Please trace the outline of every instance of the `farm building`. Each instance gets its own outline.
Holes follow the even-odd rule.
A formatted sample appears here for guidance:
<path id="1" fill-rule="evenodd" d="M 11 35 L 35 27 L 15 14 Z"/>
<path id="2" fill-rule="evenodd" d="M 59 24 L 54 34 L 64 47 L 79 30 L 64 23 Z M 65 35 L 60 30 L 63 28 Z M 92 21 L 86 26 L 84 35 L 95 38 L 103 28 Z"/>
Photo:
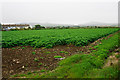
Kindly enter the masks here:
<path id="1" fill-rule="evenodd" d="M 27 28 L 31 26 L 28 24 L 2 24 L 1 27 L 2 31 L 3 30 L 15 29 L 18 28 L 16 29 Z"/>

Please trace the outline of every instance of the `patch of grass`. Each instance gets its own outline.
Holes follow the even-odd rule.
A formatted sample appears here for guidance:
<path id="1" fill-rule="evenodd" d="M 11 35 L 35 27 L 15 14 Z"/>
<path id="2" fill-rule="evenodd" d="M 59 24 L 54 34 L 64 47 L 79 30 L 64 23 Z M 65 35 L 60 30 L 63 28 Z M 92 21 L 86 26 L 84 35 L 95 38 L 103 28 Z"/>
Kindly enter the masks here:
<path id="1" fill-rule="evenodd" d="M 35 53 L 37 52 L 32 52 L 33 55 L 37 54 Z"/>
<path id="2" fill-rule="evenodd" d="M 112 67 L 114 66 L 110 66 L 102 69 L 95 69 L 89 70 L 87 74 L 85 74 L 84 78 L 118 78 L 118 67 L 116 66 Z"/>

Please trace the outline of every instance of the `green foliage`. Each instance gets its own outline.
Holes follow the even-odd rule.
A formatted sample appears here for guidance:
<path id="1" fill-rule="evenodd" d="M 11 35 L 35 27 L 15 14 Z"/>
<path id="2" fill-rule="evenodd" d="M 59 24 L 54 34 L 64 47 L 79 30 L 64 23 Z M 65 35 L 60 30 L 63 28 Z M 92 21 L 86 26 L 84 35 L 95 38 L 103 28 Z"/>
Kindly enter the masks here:
<path id="1" fill-rule="evenodd" d="M 115 55 L 116 58 L 120 58 L 120 55 Z"/>
<path id="2" fill-rule="evenodd" d="M 32 52 L 33 55 L 37 54 L 35 53 L 37 52 Z"/>
<path id="3" fill-rule="evenodd" d="M 94 46 L 94 48 L 98 48 L 98 44 L 97 46 Z"/>
<path id="4" fill-rule="evenodd" d="M 12 50 L 15 50 L 15 48 L 12 48 Z"/>
<path id="5" fill-rule="evenodd" d="M 33 73 L 29 72 L 27 74 L 29 75 Z"/>
<path id="6" fill-rule="evenodd" d="M 55 53 L 57 53 L 57 51 L 52 52 Z"/>
<path id="7" fill-rule="evenodd" d="M 40 57 L 40 59 L 44 59 L 44 57 Z"/>
<path id="8" fill-rule="evenodd" d="M 45 27 L 38 24 L 36 25 L 35 26 L 36 31 L 37 30 L 45 28 Z"/>
<path id="9" fill-rule="evenodd" d="M 92 48 L 89 48 L 89 50 L 92 50 Z"/>
<path id="10" fill-rule="evenodd" d="M 62 56 L 54 56 L 54 58 L 62 58 Z"/>
<path id="11" fill-rule="evenodd" d="M 88 71 L 87 74 L 84 75 L 85 78 L 118 78 L 118 67 L 117 69 L 118 65 L 117 67 L 110 66 L 102 69 L 96 69 L 96 68 Z"/>
<path id="12" fill-rule="evenodd" d="M 34 58 L 34 61 L 38 62 L 39 60 L 36 58 Z"/>
<path id="13" fill-rule="evenodd" d="M 39 72 L 45 72 L 45 70 L 43 69 Z"/>
<path id="14" fill-rule="evenodd" d="M 36 48 L 44 47 L 47 48 L 51 48 L 56 45 L 61 45 L 70 44 L 70 43 L 77 46 L 84 46 L 88 44 L 90 42 L 92 42 L 100 38 L 101 37 L 103 37 L 115 32 L 119 30 L 120 29 L 113 28 L 112 30 L 111 28 L 105 29 L 107 28 L 103 29 L 98 29 L 99 28 L 95 29 L 65 29 L 59 30 L 61 29 L 53 30 L 54 29 L 46 30 L 31 30 L 15 31 L 3 31 L 2 34 L 2 46 L 3 48 L 7 48 L 17 46 L 32 46 Z"/>
<path id="15" fill-rule="evenodd" d="M 25 47 L 22 47 L 22 49 L 25 49 Z"/>
<path id="16" fill-rule="evenodd" d="M 52 52 L 48 51 L 44 53 L 49 54 Z"/>
<path id="17" fill-rule="evenodd" d="M 37 65 L 41 65 L 40 66 L 44 63 L 40 63 Z"/>
<path id="18" fill-rule="evenodd" d="M 68 54 L 68 52 L 66 51 L 60 51 L 60 53 Z"/>

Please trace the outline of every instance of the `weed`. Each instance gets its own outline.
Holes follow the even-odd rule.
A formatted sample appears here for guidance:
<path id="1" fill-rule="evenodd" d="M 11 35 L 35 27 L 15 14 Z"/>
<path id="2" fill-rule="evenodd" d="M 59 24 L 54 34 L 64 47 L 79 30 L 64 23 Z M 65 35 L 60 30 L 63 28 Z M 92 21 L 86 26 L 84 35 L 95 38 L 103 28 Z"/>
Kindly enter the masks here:
<path id="1" fill-rule="evenodd" d="M 55 53 L 57 53 L 57 51 L 52 52 Z"/>
<path id="2" fill-rule="evenodd" d="M 36 58 L 34 58 L 34 61 L 38 62 L 39 60 Z"/>
<path id="3" fill-rule="evenodd" d="M 39 64 L 37 67 L 40 68 Z"/>
<path id="4" fill-rule="evenodd" d="M 40 57 L 40 59 L 43 59 L 45 57 Z"/>
<path id="5" fill-rule="evenodd" d="M 44 53 L 49 54 L 52 52 L 48 51 Z"/>
<path id="6" fill-rule="evenodd" d="M 33 55 L 37 54 L 35 53 L 37 52 L 32 52 Z"/>
<path id="7" fill-rule="evenodd" d="M 66 51 L 60 51 L 60 53 L 64 53 Z"/>
<path id="8" fill-rule="evenodd" d="M 44 63 L 38 63 L 39 67 L 40 66 Z"/>
<path id="9" fill-rule="evenodd" d="M 54 58 L 62 58 L 62 56 L 54 56 Z"/>
<path id="10" fill-rule="evenodd" d="M 84 51 L 79 51 L 79 53 L 82 53 Z"/>
<path id="11" fill-rule="evenodd" d="M 43 69 L 39 72 L 45 72 L 45 70 Z"/>
<path id="12" fill-rule="evenodd" d="M 96 50 L 92 50 L 92 52 L 96 52 Z"/>
<path id="13" fill-rule="evenodd" d="M 116 58 L 119 58 L 120 56 L 120 55 L 115 55 Z"/>
<path id="14" fill-rule="evenodd" d="M 94 48 L 98 48 L 98 44 L 97 46 L 94 46 Z"/>
<path id="15" fill-rule="evenodd" d="M 25 47 L 22 47 L 22 49 L 25 49 Z"/>
<path id="16" fill-rule="evenodd" d="M 29 75 L 33 73 L 29 72 L 27 74 Z"/>
<path id="17" fill-rule="evenodd" d="M 68 54 L 68 52 L 66 51 L 60 51 L 60 53 Z"/>
<path id="18" fill-rule="evenodd" d="M 15 48 L 12 48 L 12 50 L 15 50 Z"/>
<path id="19" fill-rule="evenodd" d="M 34 47 L 33 49 L 35 50 L 37 48 Z"/>
<path id="20" fill-rule="evenodd" d="M 92 48 L 89 48 L 89 50 L 92 50 Z"/>

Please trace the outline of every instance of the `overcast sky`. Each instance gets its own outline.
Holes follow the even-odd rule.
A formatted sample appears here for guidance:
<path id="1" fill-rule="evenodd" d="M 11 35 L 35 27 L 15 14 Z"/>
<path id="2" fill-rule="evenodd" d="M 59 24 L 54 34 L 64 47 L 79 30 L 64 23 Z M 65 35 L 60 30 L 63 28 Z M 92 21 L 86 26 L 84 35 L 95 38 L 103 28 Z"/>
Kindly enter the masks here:
<path id="1" fill-rule="evenodd" d="M 50 23 L 67 24 L 81 24 L 91 22 L 95 22 L 112 23 L 117 23 L 118 21 L 118 1 L 120 0 L 2 0 L 0 5 L 0 14 L 1 12 L 0 20 L 0 22 L 2 18 L 2 23 L 11 23 L 28 22 L 35 22 Z"/>

